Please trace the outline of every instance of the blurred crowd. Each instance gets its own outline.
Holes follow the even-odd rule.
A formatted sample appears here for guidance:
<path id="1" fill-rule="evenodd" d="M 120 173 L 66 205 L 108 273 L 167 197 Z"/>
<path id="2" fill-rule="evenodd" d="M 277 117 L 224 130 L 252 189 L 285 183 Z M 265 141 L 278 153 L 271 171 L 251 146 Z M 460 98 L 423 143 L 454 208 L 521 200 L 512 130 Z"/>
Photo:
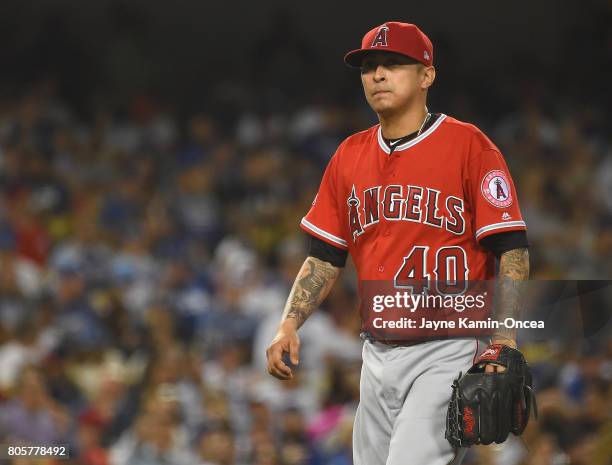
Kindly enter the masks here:
<path id="1" fill-rule="evenodd" d="M 122 109 L 100 106 L 86 117 L 75 112 L 48 82 L 18 97 L 0 101 L 0 444 L 69 444 L 72 458 L 67 464 L 104 465 L 351 465 L 351 425 L 358 401 L 361 348 L 354 276 L 349 266 L 323 306 L 301 330 L 302 355 L 294 380 L 282 383 L 270 377 L 265 370 L 265 349 L 275 332 L 289 288 L 306 255 L 308 241 L 297 225 L 311 204 L 326 163 L 342 138 L 374 123 L 361 98 L 349 103 L 318 98 L 298 106 L 243 109 L 221 119 L 207 110 L 183 116 L 150 96 L 138 96 Z M 493 116 L 465 111 L 502 149 L 512 172 L 528 228 L 534 279 L 610 279 L 612 275 L 612 146 L 604 111 L 565 102 L 545 111 L 536 97 L 528 96 L 510 111 Z M 523 346 L 535 373 L 540 405 L 540 418 L 529 426 L 522 442 L 515 438 L 502 446 L 471 449 L 465 465 L 605 465 L 612 456 L 612 348 L 609 333 L 595 342 L 583 338 L 570 345 L 534 339 Z M 429 108 L 455 116 L 463 101 L 454 99 L 451 108 Z M 14 464 L 34 463 L 15 459 Z"/>

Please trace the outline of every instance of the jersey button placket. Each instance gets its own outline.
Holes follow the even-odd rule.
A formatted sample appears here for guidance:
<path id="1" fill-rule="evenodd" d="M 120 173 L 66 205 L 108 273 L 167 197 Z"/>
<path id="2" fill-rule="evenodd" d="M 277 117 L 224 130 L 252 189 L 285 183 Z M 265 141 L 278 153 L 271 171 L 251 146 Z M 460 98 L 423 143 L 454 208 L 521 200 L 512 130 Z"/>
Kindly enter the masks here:
<path id="1" fill-rule="evenodd" d="M 394 152 L 391 156 L 390 164 L 387 175 L 387 185 L 392 184 L 396 184 L 395 181 L 397 179 L 396 172 L 396 167 L 398 154 Z M 391 234 L 389 230 L 391 225 L 387 224 L 384 228 L 384 232 L 381 234 L 385 237 L 387 237 Z"/>
<path id="2" fill-rule="evenodd" d="M 394 182 L 397 178 L 396 173 L 396 167 L 398 160 L 399 153 L 394 153 L 389 156 L 387 165 L 386 174 L 385 176 L 386 180 L 385 184 L 387 185 L 396 183 Z M 390 228 L 391 224 L 387 224 L 383 226 L 381 225 L 384 230 L 381 234 L 384 237 L 388 237 L 391 235 Z M 384 267 L 385 266 L 381 265 L 377 268 L 379 273 L 384 273 Z"/>

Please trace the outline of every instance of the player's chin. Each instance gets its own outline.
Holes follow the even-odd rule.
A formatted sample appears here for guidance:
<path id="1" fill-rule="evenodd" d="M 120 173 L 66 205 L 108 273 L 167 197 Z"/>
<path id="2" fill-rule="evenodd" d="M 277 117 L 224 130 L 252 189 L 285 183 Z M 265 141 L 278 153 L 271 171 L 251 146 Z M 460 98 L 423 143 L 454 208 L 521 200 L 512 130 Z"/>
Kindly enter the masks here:
<path id="1" fill-rule="evenodd" d="M 394 113 L 396 107 L 393 102 L 387 101 L 374 101 L 370 103 L 371 108 L 379 115 L 385 115 Z"/>
<path id="2" fill-rule="evenodd" d="M 381 94 L 374 94 L 376 95 L 372 95 L 367 99 L 369 104 L 373 109 L 380 108 L 381 106 L 385 106 L 389 103 L 387 98 L 383 97 L 385 96 Z"/>

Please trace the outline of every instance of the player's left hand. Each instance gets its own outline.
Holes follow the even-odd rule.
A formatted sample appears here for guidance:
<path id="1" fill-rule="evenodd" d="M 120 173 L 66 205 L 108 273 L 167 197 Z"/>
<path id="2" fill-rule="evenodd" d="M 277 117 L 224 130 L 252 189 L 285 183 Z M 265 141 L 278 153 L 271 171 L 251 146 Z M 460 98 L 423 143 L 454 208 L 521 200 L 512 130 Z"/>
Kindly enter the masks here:
<path id="1" fill-rule="evenodd" d="M 517 349 L 517 344 L 515 340 L 507 338 L 500 339 L 494 337 L 492 340 L 492 344 L 499 344 L 508 346 L 514 349 Z M 506 369 L 504 366 L 496 364 L 487 364 L 485 367 L 485 373 L 503 373 Z"/>
<path id="2" fill-rule="evenodd" d="M 537 416 L 537 409 L 532 387 L 532 378 L 531 371 L 521 352 L 505 344 L 494 344 L 487 347 L 469 371 L 455 380 L 447 414 L 446 438 L 454 447 L 467 447 L 477 444 L 501 443 L 506 440 L 509 433 L 520 435 L 524 431 L 532 410 Z"/>
<path id="3" fill-rule="evenodd" d="M 485 373 L 500 373 L 505 371 L 505 367 L 498 365 L 497 365 L 490 364 L 485 367 Z"/>

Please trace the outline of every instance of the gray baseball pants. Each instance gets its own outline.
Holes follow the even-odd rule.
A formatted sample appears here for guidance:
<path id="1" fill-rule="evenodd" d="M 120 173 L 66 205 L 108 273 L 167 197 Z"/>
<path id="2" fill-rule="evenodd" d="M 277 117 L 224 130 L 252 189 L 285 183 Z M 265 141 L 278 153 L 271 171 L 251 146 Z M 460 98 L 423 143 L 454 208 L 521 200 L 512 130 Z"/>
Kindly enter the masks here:
<path id="1" fill-rule="evenodd" d="M 444 437 L 447 408 L 452 391 L 451 386 L 460 371 L 464 372 L 471 367 L 476 356 L 486 347 L 486 343 L 473 338 L 464 338 L 424 342 L 410 347 L 392 346 L 366 340 L 363 347 L 363 361 L 360 384 L 360 403 L 357 410 L 353 433 L 353 465 L 459 465 L 465 454 L 465 449 L 455 450 Z"/>

